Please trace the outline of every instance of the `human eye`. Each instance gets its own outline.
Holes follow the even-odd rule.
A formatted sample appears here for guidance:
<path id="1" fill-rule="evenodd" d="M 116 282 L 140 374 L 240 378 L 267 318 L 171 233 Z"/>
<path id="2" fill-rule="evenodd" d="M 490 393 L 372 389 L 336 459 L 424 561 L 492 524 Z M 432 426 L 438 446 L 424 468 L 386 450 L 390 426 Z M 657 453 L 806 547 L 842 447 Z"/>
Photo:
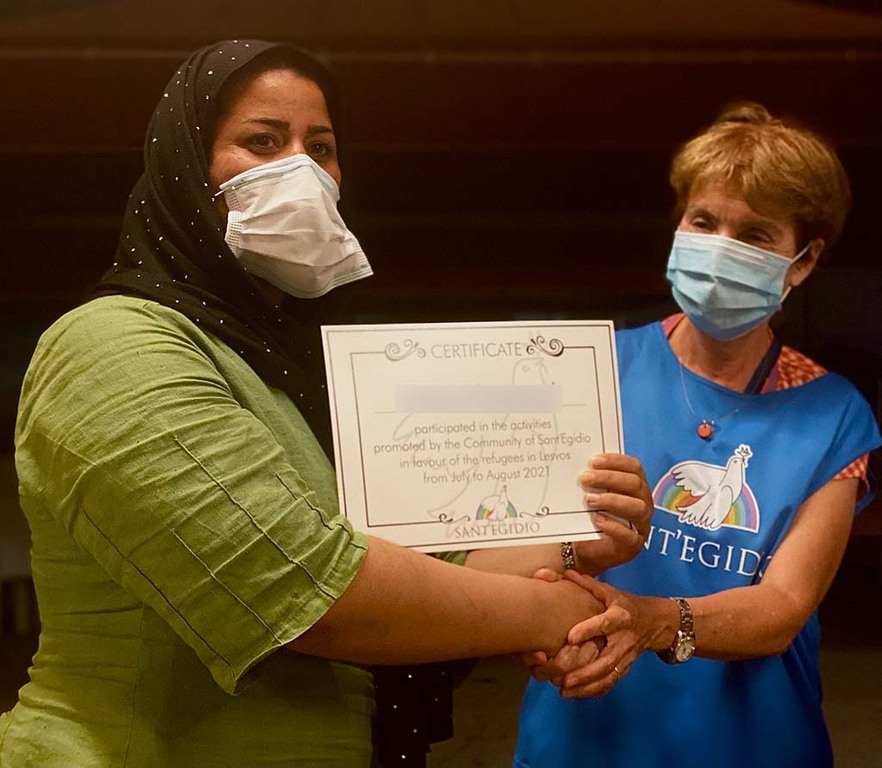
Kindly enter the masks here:
<path id="1" fill-rule="evenodd" d="M 715 223 L 712 218 L 702 213 L 697 213 L 688 217 L 688 223 L 691 229 L 695 231 L 707 233 L 713 233 L 715 230 Z"/>
<path id="2" fill-rule="evenodd" d="M 279 143 L 274 135 L 270 133 L 263 132 L 250 135 L 247 139 L 246 143 L 249 149 L 257 154 L 264 155 L 271 154 L 277 152 L 279 148 Z"/>
<path id="3" fill-rule="evenodd" d="M 770 232 L 760 227 L 755 227 L 747 230 L 739 239 L 750 244 L 767 249 L 775 244 L 775 239 Z"/>
<path id="4" fill-rule="evenodd" d="M 309 156 L 318 162 L 326 161 L 335 157 L 336 151 L 334 145 L 330 142 L 321 140 L 310 142 L 307 148 Z"/>

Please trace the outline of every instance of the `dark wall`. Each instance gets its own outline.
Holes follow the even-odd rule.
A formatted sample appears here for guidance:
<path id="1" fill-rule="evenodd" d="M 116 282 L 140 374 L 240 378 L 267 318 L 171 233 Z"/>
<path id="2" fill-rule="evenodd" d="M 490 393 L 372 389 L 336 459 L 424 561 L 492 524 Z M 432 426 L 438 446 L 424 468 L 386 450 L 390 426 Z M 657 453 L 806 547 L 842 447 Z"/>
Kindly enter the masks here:
<path id="1" fill-rule="evenodd" d="M 670 307 L 663 273 L 671 232 L 667 163 L 676 146 L 708 122 L 724 102 L 745 97 L 762 101 L 774 112 L 791 113 L 829 136 L 838 145 L 854 185 L 855 205 L 847 233 L 824 270 L 788 301 L 787 336 L 812 354 L 851 375 L 872 399 L 878 397 L 882 343 L 877 225 L 882 198 L 882 107 L 875 95 L 882 77 L 882 56 L 872 50 L 800 50 L 553 52 L 489 56 L 479 50 L 431 57 L 329 53 L 347 94 L 350 116 L 344 181 L 345 215 L 372 261 L 376 276 L 358 285 L 360 311 L 367 320 L 507 319 L 517 317 L 609 317 L 626 324 L 654 316 Z M 0 439 L 8 446 L 20 378 L 38 334 L 56 317 L 71 306 L 110 263 L 125 199 L 141 168 L 140 146 L 146 123 L 165 82 L 185 53 L 40 51 L 7 51 L 0 68 L 0 90 L 6 97 L 0 131 L 0 262 L 4 268 L 0 287 Z"/>

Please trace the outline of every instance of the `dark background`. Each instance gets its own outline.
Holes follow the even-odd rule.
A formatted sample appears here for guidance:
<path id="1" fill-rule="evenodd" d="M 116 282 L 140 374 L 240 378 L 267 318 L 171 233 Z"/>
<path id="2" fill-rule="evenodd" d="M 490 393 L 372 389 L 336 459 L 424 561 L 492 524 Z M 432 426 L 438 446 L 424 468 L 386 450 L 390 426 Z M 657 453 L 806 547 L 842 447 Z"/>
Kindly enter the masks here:
<path id="1" fill-rule="evenodd" d="M 785 338 L 854 380 L 879 412 L 882 399 L 882 285 L 879 250 L 882 161 L 882 13 L 879 2 L 811 2 L 748 0 L 727 4 L 690 0 L 583 1 L 547 0 L 348 0 L 152 1 L 5 0 L 0 19 L 0 450 L 10 450 L 19 383 L 37 336 L 110 264 L 126 197 L 141 168 L 141 147 L 146 124 L 167 79 L 192 48 L 230 36 L 289 40 L 325 53 L 341 79 L 348 106 L 344 183 L 345 215 L 372 262 L 376 276 L 356 286 L 364 319 L 375 321 L 591 317 L 632 325 L 672 308 L 663 275 L 672 229 L 667 163 L 678 145 L 711 121 L 724 103 L 749 98 L 820 131 L 836 144 L 853 182 L 855 203 L 845 236 L 823 269 L 788 299 Z"/>
<path id="2" fill-rule="evenodd" d="M 751 98 L 819 130 L 836 144 L 853 182 L 855 205 L 845 236 L 825 266 L 787 300 L 785 338 L 856 382 L 882 417 L 882 86 L 882 0 L 276 0 L 0 0 L 0 533 L 13 533 L 26 574 L 28 532 L 14 503 L 16 482 L 9 453 L 20 381 L 38 336 L 111 263 L 126 197 L 139 172 L 145 127 L 166 81 L 192 49 L 230 36 L 286 40 L 323 51 L 339 74 L 349 107 L 344 186 L 345 218 L 368 252 L 376 276 L 355 285 L 366 320 L 555 318 L 611 318 L 623 325 L 653 318 L 672 308 L 663 276 L 672 230 L 667 165 L 677 146 L 710 122 L 724 103 Z M 882 500 L 861 515 L 833 589 L 822 605 L 825 706 L 842 768 L 878 763 L 880 632 L 874 605 L 882 572 Z M 498 690 L 485 670 L 457 701 L 459 739 L 439 754 L 437 765 L 489 765 L 511 748 L 520 681 Z M 35 620 L 17 643 L 5 636 L 0 661 L 0 711 L 12 705 L 37 641 Z M 13 623 L 7 598 L 0 634 Z M 25 604 L 33 597 L 19 584 Z"/>

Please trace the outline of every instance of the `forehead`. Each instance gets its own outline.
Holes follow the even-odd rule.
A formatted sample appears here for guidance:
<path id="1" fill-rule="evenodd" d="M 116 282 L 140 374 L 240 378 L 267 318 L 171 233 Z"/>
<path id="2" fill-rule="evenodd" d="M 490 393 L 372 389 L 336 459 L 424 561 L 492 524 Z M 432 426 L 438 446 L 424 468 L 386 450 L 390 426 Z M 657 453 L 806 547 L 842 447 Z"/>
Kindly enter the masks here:
<path id="1" fill-rule="evenodd" d="M 273 117 L 283 117 L 290 121 L 299 118 L 306 122 L 314 122 L 318 119 L 330 126 L 330 119 L 324 96 L 319 86 L 312 80 L 290 69 L 280 69 L 265 70 L 250 78 L 236 88 L 231 94 L 226 112 L 221 118 L 221 123 L 230 120 L 246 120 L 258 116 Z"/>
<path id="2" fill-rule="evenodd" d="M 690 192 L 686 207 L 687 211 L 703 210 L 717 217 L 741 222 L 764 223 L 785 230 L 795 227 L 794 217 L 778 210 L 768 201 L 749 199 L 740 184 L 731 180 L 712 178 L 697 181 Z"/>

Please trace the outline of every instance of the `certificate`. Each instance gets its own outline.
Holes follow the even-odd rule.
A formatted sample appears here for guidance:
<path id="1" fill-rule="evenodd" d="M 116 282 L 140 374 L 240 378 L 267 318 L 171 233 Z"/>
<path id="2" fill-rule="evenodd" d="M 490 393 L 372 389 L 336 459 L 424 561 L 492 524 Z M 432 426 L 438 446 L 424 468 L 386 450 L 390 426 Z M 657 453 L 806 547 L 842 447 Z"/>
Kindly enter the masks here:
<path id="1" fill-rule="evenodd" d="M 622 451 L 621 418 L 613 323 L 607 321 L 516 321 L 500 323 L 453 323 L 326 326 L 322 327 L 341 509 L 358 530 L 425 552 L 597 538 L 598 534 L 586 509 L 577 477 L 593 453 Z"/>

